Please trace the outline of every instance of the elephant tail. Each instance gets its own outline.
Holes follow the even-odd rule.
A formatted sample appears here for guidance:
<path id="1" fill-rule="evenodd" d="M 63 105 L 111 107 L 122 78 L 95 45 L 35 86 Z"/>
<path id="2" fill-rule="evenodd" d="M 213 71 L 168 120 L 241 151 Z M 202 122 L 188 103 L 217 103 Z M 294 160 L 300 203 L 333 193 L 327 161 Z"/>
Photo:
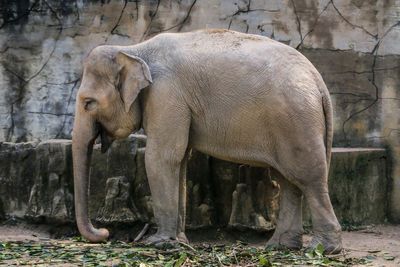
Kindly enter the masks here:
<path id="1" fill-rule="evenodd" d="M 331 159 L 332 144 L 333 136 L 333 116 L 332 105 L 329 94 L 329 92 L 326 88 L 325 92 L 322 97 L 323 103 L 323 109 L 325 117 L 326 141 L 325 139 L 326 151 L 326 159 L 328 170 L 329 172 L 329 168 Z"/>

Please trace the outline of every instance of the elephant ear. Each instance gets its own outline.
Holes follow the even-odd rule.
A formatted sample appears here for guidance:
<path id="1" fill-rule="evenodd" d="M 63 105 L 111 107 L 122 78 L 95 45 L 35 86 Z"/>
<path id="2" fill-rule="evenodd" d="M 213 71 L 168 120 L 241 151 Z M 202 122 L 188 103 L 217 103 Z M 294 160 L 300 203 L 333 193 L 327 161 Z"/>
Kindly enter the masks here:
<path id="1" fill-rule="evenodd" d="M 140 91 L 144 88 L 152 84 L 152 79 L 149 68 L 145 61 L 139 57 L 133 56 L 123 52 L 118 52 L 116 56 L 116 60 L 120 66 L 118 77 L 118 86 L 120 93 L 122 99 L 124 103 L 125 112 L 129 112 L 131 106 L 137 97 Z"/>

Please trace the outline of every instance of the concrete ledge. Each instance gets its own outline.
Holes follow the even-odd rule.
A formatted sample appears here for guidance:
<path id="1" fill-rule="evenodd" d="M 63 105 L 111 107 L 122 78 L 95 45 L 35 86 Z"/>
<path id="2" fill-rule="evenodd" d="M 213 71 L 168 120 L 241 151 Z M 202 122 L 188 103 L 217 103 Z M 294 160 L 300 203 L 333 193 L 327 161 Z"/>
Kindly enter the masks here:
<path id="1" fill-rule="evenodd" d="M 332 148 L 332 154 L 341 153 L 364 153 L 380 151 L 387 151 L 383 148 L 363 148 L 359 147 L 355 148 L 347 148 L 340 147 L 336 147 Z"/>
<path id="2" fill-rule="evenodd" d="M 207 156 L 197 152 L 192 152 L 188 165 L 187 198 L 187 227 L 194 229 L 215 226 L 225 226 L 238 229 L 252 229 L 262 231 L 273 229 L 278 215 L 279 205 L 279 185 L 275 182 L 272 171 L 227 162 Z M 0 143 L 0 219 L 16 217 L 32 222 L 55 224 L 73 223 L 74 219 L 73 204 L 73 184 L 71 150 L 71 140 L 50 140 L 40 143 L 34 142 L 17 144 L 11 143 Z M 107 153 L 101 154 L 97 145 L 93 153 L 90 206 L 91 218 L 99 224 L 130 224 L 153 221 L 151 197 L 145 170 L 144 159 L 146 135 L 131 135 L 129 138 L 115 142 Z M 386 151 L 380 148 L 333 148 L 329 180 L 330 195 L 336 213 L 342 225 L 359 225 L 383 223 L 387 220 L 388 186 Z M 309 213 L 305 207 L 304 216 L 306 223 L 310 223 Z"/>

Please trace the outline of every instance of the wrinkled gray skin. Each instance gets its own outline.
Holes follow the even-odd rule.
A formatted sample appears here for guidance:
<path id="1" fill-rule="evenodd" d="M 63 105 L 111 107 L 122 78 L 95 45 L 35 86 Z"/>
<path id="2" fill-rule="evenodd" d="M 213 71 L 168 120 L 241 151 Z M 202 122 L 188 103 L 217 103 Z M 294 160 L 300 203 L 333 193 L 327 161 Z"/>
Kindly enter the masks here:
<path id="1" fill-rule="evenodd" d="M 221 159 L 261 167 L 271 166 L 280 172 L 281 206 L 278 223 L 274 235 L 268 243 L 279 247 L 298 248 L 302 247 L 302 195 L 306 197 L 311 210 L 314 236 L 311 246 L 315 247 L 321 243 L 328 252 L 337 253 L 341 250 L 341 229 L 332 208 L 328 193 L 327 181 L 332 139 L 332 111 L 329 93 L 319 73 L 307 59 L 294 49 L 265 37 L 223 30 L 204 30 L 188 33 L 169 33 L 161 34 L 145 42 L 131 46 L 100 46 L 92 50 L 85 60 L 82 81 L 77 97 L 73 139 L 73 151 L 75 186 L 75 203 L 77 224 L 82 235 L 92 241 L 100 241 L 108 237 L 108 230 L 94 228 L 88 217 L 88 201 L 89 167 L 93 142 L 99 134 L 102 139 L 102 151 L 106 151 L 114 139 L 126 137 L 143 126 L 148 137 L 145 157 L 147 174 L 152 195 L 154 213 L 158 226 L 158 232 L 149 238 L 147 242 L 156 243 L 179 241 L 187 242 L 185 234 L 185 216 L 186 162 L 191 148 Z"/>

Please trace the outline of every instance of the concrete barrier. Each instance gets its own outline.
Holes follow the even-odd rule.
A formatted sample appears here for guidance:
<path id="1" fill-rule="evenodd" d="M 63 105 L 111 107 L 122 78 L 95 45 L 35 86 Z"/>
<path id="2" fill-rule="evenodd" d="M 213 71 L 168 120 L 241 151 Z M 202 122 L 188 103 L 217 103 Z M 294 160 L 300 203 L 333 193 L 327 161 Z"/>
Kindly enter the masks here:
<path id="1" fill-rule="evenodd" d="M 224 161 L 192 151 L 188 165 L 187 198 L 187 227 L 193 229 L 215 226 L 229 227 L 239 229 L 252 229 L 262 231 L 273 229 L 278 215 L 279 205 L 279 186 L 274 180 L 273 172 L 268 169 L 256 168 Z M 15 217 L 36 223 L 59 224 L 72 223 L 74 219 L 73 204 L 73 186 L 71 140 L 50 140 L 45 142 L 15 143 L 0 143 L 0 219 Z M 146 139 L 145 135 L 131 135 L 129 138 L 115 142 L 107 153 L 102 154 L 96 145 L 93 153 L 90 206 L 90 217 L 99 224 L 130 224 L 153 221 L 151 197 L 145 170 L 144 158 Z M 344 225 L 363 225 L 384 223 L 387 219 L 388 187 L 387 154 L 384 149 L 368 148 L 333 148 L 329 178 L 329 187 L 332 203 L 339 220 Z M 306 223 L 310 223 L 309 212 L 305 206 L 304 219 Z"/>

